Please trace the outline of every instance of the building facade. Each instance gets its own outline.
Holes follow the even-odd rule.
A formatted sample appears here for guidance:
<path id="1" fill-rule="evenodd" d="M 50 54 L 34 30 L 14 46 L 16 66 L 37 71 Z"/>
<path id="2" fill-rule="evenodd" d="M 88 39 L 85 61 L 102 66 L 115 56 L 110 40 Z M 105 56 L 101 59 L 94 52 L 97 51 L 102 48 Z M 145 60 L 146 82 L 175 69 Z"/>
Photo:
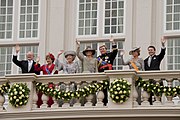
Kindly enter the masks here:
<path id="1" fill-rule="evenodd" d="M 150 45 L 154 45 L 157 49 L 157 55 L 160 51 L 161 47 L 161 42 L 160 40 L 162 36 L 166 36 L 167 38 L 166 46 L 167 48 L 165 57 L 161 64 L 161 70 L 180 70 L 180 0 L 0 0 L 0 76 L 3 76 L 7 74 L 15 74 L 20 73 L 19 68 L 12 63 L 12 56 L 15 52 L 14 46 L 18 43 L 21 47 L 19 59 L 25 59 L 26 51 L 32 51 L 35 53 L 35 57 L 40 56 L 42 65 L 45 61 L 45 57 L 46 53 L 51 52 L 56 56 L 59 50 L 76 50 L 76 38 L 81 44 L 81 51 L 88 45 L 91 45 L 97 52 L 96 57 L 99 53 L 98 48 L 104 42 L 107 46 L 109 51 L 111 51 L 111 45 L 109 42 L 109 38 L 113 36 L 120 52 L 123 48 L 126 52 L 125 59 L 129 58 L 128 52 L 134 47 L 141 47 L 141 57 L 145 59 L 148 55 L 147 48 Z M 116 60 L 114 62 L 114 69 L 123 69 L 120 58 L 118 53 Z M 62 55 L 60 59 L 64 59 Z"/>

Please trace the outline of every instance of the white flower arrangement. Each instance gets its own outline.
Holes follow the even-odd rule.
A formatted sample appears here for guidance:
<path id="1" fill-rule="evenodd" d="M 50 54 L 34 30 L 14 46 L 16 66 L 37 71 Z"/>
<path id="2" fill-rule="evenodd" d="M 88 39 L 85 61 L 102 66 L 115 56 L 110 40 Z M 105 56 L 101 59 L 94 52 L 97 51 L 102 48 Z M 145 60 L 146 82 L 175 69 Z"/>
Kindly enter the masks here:
<path id="1" fill-rule="evenodd" d="M 109 81 L 107 80 L 103 80 L 105 81 L 95 82 L 94 82 L 88 85 L 83 87 L 84 88 L 79 88 L 79 89 L 73 92 L 74 91 L 61 91 L 57 89 L 52 88 L 48 88 L 48 85 L 47 85 L 40 83 L 37 82 L 36 84 L 36 88 L 37 90 L 42 92 L 47 95 L 54 97 L 57 99 L 61 99 L 66 100 L 66 101 L 71 99 L 74 98 L 87 97 L 88 95 L 96 93 L 96 92 L 101 90 L 105 88 L 108 88 L 109 84 Z"/>
<path id="2" fill-rule="evenodd" d="M 25 84 L 21 83 L 17 83 L 13 84 L 9 90 L 9 95 L 8 93 L 9 98 L 9 102 L 12 106 L 17 107 L 22 106 L 27 104 L 29 98 L 29 94 L 30 90 L 27 86 L 25 82 Z"/>
<path id="3" fill-rule="evenodd" d="M 110 89 L 109 87 L 110 96 L 113 101 L 113 102 L 122 104 L 123 103 L 128 100 L 128 99 L 130 95 L 131 88 L 131 84 L 125 80 L 121 78 L 122 79 L 115 79 L 111 84 Z"/>

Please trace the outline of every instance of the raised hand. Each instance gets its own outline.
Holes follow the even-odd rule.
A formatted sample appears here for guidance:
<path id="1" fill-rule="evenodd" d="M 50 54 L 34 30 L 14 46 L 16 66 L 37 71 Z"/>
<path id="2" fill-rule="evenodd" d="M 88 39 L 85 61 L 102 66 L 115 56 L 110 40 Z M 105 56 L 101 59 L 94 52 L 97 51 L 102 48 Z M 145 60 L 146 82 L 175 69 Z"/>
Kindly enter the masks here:
<path id="1" fill-rule="evenodd" d="M 36 59 L 36 63 L 38 64 L 40 60 L 40 59 L 39 55 Z"/>
<path id="2" fill-rule="evenodd" d="M 111 34 L 111 38 L 108 40 L 113 43 L 111 44 L 115 44 L 113 36 Z"/>
<path id="3" fill-rule="evenodd" d="M 166 39 L 164 35 L 161 39 L 161 43 L 164 48 L 165 46 Z"/>
<path id="4" fill-rule="evenodd" d="M 77 47 L 80 47 L 80 43 L 76 38 L 76 43 Z"/>
<path id="5" fill-rule="evenodd" d="M 125 53 L 125 50 L 120 50 L 120 54 L 122 57 Z"/>
<path id="6" fill-rule="evenodd" d="M 60 50 L 60 52 L 58 52 L 58 58 L 64 51 L 65 50 Z"/>
<path id="7" fill-rule="evenodd" d="M 15 47 L 16 52 L 17 54 L 20 50 L 20 47 L 17 43 Z"/>

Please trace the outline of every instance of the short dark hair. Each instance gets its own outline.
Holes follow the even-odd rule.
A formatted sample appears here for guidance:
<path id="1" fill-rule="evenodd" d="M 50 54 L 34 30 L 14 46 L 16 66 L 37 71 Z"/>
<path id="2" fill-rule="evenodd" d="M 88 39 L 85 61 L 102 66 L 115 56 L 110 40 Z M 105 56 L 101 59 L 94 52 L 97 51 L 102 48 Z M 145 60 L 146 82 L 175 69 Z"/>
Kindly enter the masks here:
<path id="1" fill-rule="evenodd" d="M 153 46 L 149 46 L 148 49 L 151 48 L 155 49 L 153 50 L 156 51 L 156 48 Z"/>

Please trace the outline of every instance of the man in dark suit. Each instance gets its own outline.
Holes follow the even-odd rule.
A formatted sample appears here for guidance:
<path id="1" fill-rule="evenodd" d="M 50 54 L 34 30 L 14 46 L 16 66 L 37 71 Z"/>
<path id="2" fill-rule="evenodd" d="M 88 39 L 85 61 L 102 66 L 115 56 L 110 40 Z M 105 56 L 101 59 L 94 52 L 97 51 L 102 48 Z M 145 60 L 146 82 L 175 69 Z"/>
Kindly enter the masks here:
<path id="1" fill-rule="evenodd" d="M 112 52 L 107 52 L 107 48 L 106 45 L 103 45 L 99 47 L 99 48 L 101 55 L 100 54 L 97 58 L 98 62 L 98 72 L 104 72 L 106 70 L 110 70 L 114 69 L 112 68 L 114 60 L 115 59 L 118 52 L 117 46 L 114 41 L 113 37 L 111 35 L 110 42 L 112 42 Z M 104 96 L 103 102 L 105 106 L 107 105 L 108 101 L 108 94 L 107 89 L 108 88 L 104 89 L 103 88 Z"/>
<path id="2" fill-rule="evenodd" d="M 22 71 L 22 73 L 34 73 L 38 75 L 41 73 L 39 72 L 35 72 L 34 69 L 34 65 L 37 63 L 32 59 L 34 59 L 34 55 L 33 52 L 29 51 L 26 55 L 27 56 L 27 60 L 20 60 L 22 61 L 17 60 L 17 54 L 19 53 L 20 49 L 19 45 L 17 45 L 15 46 L 16 52 L 15 56 L 14 54 L 13 57 L 13 61 L 16 65 L 20 67 Z"/>
<path id="3" fill-rule="evenodd" d="M 164 37 L 163 38 L 162 36 L 161 41 L 162 46 L 161 51 L 159 55 L 154 54 L 156 53 L 156 48 L 153 46 L 149 46 L 148 49 L 149 56 L 144 60 L 145 71 L 156 70 L 160 70 L 160 64 L 162 60 L 164 57 L 166 49 L 165 47 L 165 43 L 166 41 Z M 151 93 L 150 96 L 149 100 L 151 105 L 152 105 L 152 99 L 153 93 Z M 150 82 L 155 84 L 156 82 L 154 80 L 150 80 Z M 163 85 L 162 81 L 160 84 L 161 85 Z"/>
<path id="4" fill-rule="evenodd" d="M 149 56 L 144 60 L 145 69 L 146 71 L 153 70 L 160 70 L 160 64 L 163 58 L 164 58 L 166 47 L 165 49 L 165 45 L 166 39 L 165 41 L 164 37 L 162 37 L 161 42 L 162 46 L 160 54 L 158 55 L 154 54 L 156 53 L 156 48 L 153 46 L 149 46 L 148 49 Z"/>

